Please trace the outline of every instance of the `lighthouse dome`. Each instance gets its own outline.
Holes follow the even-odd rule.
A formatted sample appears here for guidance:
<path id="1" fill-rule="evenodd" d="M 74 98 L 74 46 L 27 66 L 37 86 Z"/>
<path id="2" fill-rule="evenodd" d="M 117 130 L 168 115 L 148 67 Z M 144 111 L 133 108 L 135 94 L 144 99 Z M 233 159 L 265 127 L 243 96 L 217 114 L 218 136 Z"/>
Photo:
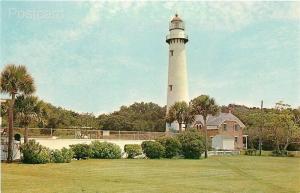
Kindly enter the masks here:
<path id="1" fill-rule="evenodd" d="M 171 22 L 180 21 L 184 21 L 178 16 L 177 12 L 171 21 Z"/>

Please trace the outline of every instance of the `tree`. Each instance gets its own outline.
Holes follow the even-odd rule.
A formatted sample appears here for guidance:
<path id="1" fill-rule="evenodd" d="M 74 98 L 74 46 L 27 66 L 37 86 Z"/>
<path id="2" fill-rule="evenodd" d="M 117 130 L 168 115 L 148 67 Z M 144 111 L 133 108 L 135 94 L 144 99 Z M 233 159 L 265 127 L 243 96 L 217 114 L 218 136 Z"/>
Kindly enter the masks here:
<path id="1" fill-rule="evenodd" d="M 166 120 L 167 120 L 168 123 L 173 123 L 171 122 L 177 121 L 179 125 L 179 132 L 182 132 L 182 124 L 188 124 L 190 120 L 190 110 L 189 106 L 186 102 L 182 101 L 181 102 L 177 102 L 172 105 L 169 109 Z"/>
<path id="2" fill-rule="evenodd" d="M 8 142 L 8 153 L 7 160 L 9 163 L 12 162 L 13 156 L 12 158 L 13 136 L 13 122 L 14 118 L 13 111 L 15 100 L 16 95 L 19 94 L 23 94 L 27 95 L 31 94 L 35 92 L 35 88 L 34 81 L 30 74 L 27 71 L 26 67 L 22 65 L 18 65 L 10 64 L 5 66 L 5 67 L 1 73 L 1 93 L 9 94 L 11 96 L 11 100 L 9 102 L 9 110 L 8 117 L 9 121 Z"/>
<path id="3" fill-rule="evenodd" d="M 24 143 L 27 143 L 28 141 L 28 127 L 33 121 L 38 122 L 41 118 L 42 120 L 43 113 L 42 106 L 41 108 L 41 103 L 39 103 L 38 98 L 33 96 L 27 96 L 21 95 L 17 97 L 15 103 L 15 109 L 16 117 L 18 121 L 20 126 L 24 127 L 25 131 L 24 138 Z"/>
<path id="4" fill-rule="evenodd" d="M 140 103 L 135 103 L 129 106 L 122 106 L 119 111 L 116 111 L 112 113 L 99 115 L 97 119 L 101 129 L 110 130 L 125 130 L 148 131 L 165 131 L 165 107 L 160 107 L 159 105 L 152 103 L 146 103 L 142 102 Z"/>
<path id="5" fill-rule="evenodd" d="M 195 115 L 201 115 L 203 116 L 205 135 L 205 158 L 207 158 L 208 145 L 207 128 L 207 119 L 208 115 L 212 115 L 212 116 L 216 115 L 219 111 L 219 108 L 214 99 L 215 98 L 211 98 L 207 95 L 202 95 L 193 99 L 190 103 L 192 110 L 192 114 Z"/>
<path id="6" fill-rule="evenodd" d="M 249 141 L 251 144 L 252 148 L 254 148 L 254 142 L 256 149 L 258 146 L 259 150 L 259 155 L 261 155 L 262 146 L 263 142 L 267 141 L 267 124 L 270 123 L 270 114 L 266 113 L 259 112 L 257 111 L 258 112 L 253 112 L 249 113 L 247 118 L 249 119 L 247 122 L 247 133 L 249 137 Z M 257 143 L 258 141 L 258 145 Z"/>
<path id="7" fill-rule="evenodd" d="M 275 134 L 273 131 L 271 134 L 273 133 L 275 137 L 276 141 L 276 147 L 278 151 L 280 148 L 279 144 L 282 144 L 282 150 L 286 151 L 288 146 L 292 143 L 297 141 L 299 139 L 300 133 L 299 122 L 300 124 L 299 115 L 299 108 L 294 110 L 292 110 L 288 104 L 284 104 L 281 100 L 280 102 L 276 103 L 275 110 L 276 110 L 276 114 L 274 117 L 278 119 L 274 121 L 273 128 L 277 128 Z"/>

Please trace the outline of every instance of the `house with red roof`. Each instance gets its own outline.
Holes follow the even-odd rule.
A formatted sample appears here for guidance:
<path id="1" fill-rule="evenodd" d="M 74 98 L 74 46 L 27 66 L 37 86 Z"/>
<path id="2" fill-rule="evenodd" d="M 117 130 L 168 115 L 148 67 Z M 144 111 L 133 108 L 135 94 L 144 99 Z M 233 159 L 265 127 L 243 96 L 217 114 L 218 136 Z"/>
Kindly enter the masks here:
<path id="1" fill-rule="evenodd" d="M 207 118 L 207 128 L 208 136 L 211 140 L 211 145 L 213 149 L 218 150 L 238 150 L 242 149 L 247 148 L 247 135 L 243 135 L 243 130 L 245 126 L 239 119 L 230 112 L 228 113 L 220 113 L 214 116 L 209 115 Z M 193 127 L 199 130 L 204 132 L 203 121 L 203 115 L 196 115 L 194 120 Z"/>

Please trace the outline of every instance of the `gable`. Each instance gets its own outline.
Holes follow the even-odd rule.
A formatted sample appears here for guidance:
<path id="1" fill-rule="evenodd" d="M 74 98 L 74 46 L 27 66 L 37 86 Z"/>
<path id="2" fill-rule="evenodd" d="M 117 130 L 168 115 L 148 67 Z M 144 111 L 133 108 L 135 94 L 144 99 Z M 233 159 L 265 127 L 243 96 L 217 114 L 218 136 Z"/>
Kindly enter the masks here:
<path id="1" fill-rule="evenodd" d="M 241 128 L 244 128 L 245 126 L 237 117 L 230 113 L 220 113 L 219 115 L 213 116 L 209 115 L 208 117 L 207 124 L 209 130 L 209 126 L 216 126 L 218 127 L 225 122 L 228 121 L 236 122 Z M 193 125 L 201 123 L 203 126 L 203 116 L 201 115 L 196 115 L 195 117 L 195 121 Z"/>

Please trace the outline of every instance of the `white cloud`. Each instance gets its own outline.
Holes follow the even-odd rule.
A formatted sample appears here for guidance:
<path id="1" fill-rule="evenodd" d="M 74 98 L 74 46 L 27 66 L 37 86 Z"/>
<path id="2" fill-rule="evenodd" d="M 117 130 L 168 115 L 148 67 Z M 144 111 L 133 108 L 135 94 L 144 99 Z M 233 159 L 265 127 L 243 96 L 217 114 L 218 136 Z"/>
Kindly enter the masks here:
<path id="1" fill-rule="evenodd" d="M 300 17 L 300 2 L 251 2 L 247 1 L 239 2 L 194 2 L 180 2 L 174 1 L 164 3 L 163 6 L 166 10 L 177 12 L 182 15 L 183 19 L 189 22 L 189 26 L 197 27 L 202 29 L 213 30 L 218 30 L 235 31 L 240 29 L 254 22 L 268 20 L 266 19 L 291 20 L 295 20 L 299 21 Z"/>
<path id="2" fill-rule="evenodd" d="M 91 26 L 96 23 L 100 20 L 100 11 L 103 7 L 103 3 L 99 2 L 95 1 L 97 2 L 90 2 L 90 7 L 89 11 L 86 16 L 83 20 L 82 23 L 83 27 L 87 27 Z"/>

